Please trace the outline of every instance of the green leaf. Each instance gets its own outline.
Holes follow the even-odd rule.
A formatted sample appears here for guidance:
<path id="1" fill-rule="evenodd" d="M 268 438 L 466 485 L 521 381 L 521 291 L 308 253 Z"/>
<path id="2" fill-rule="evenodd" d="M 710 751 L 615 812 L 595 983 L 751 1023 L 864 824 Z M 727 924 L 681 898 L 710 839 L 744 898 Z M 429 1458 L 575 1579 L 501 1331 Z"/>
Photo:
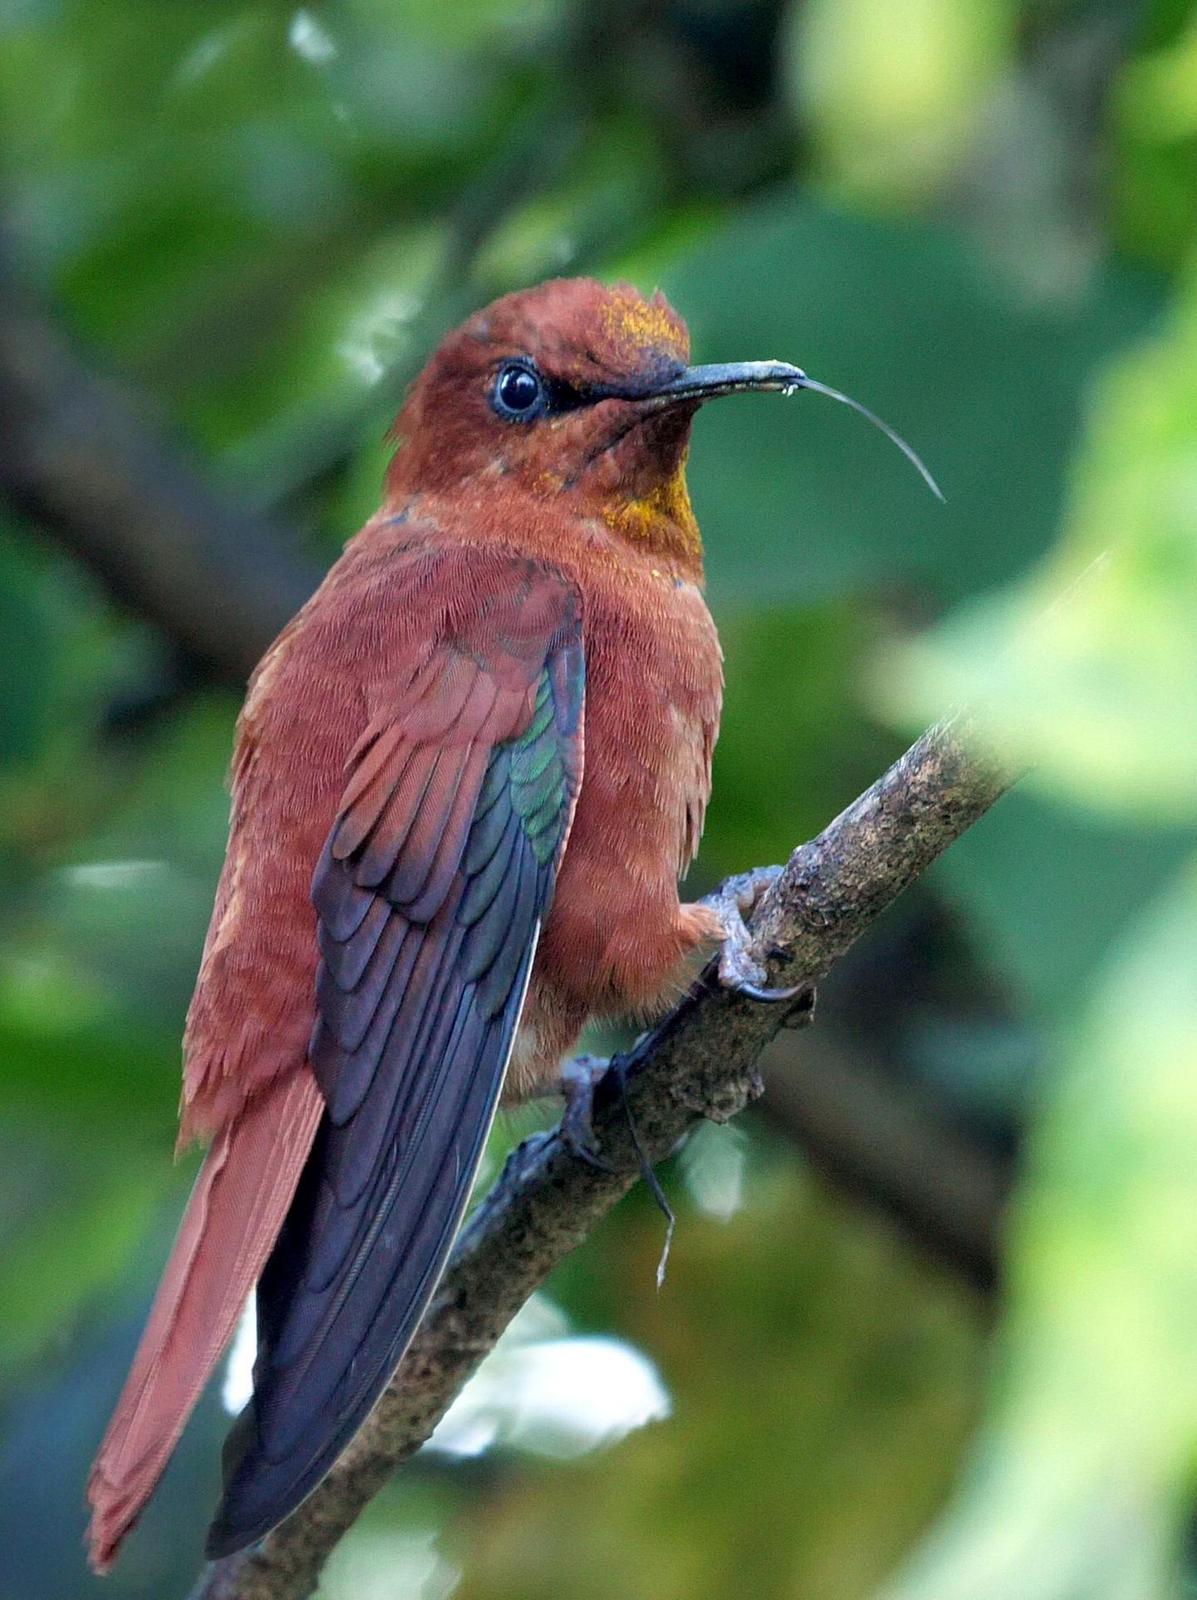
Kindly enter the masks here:
<path id="1" fill-rule="evenodd" d="M 50 1175 L 54 1186 L 14 1239 L 7 1240 L 0 1262 L 0 1299 L 6 1310 L 0 1322 L 0 1370 L 7 1381 L 17 1376 L 19 1368 L 56 1340 L 69 1338 L 72 1321 L 86 1301 L 120 1272 L 136 1244 L 143 1238 L 151 1215 L 171 1182 L 170 1166 L 160 1153 L 135 1152 L 125 1147 L 103 1149 L 43 1155 L 43 1181 Z"/>
<path id="2" fill-rule="evenodd" d="M 892 706 L 922 719 L 960 698 L 970 703 L 985 732 L 1010 759 L 1034 766 L 1033 782 L 1114 813 L 1179 821 L 1197 818 L 1197 397 L 1197 260 L 1165 330 L 1111 366 L 1097 387 L 1088 434 L 1075 472 L 1072 502 L 1059 546 L 1027 580 L 961 613 L 887 664 L 882 692 Z"/>
<path id="3" fill-rule="evenodd" d="M 1043 550 L 1056 524 L 1087 383 L 1099 361 L 1142 332 L 1160 299 L 1145 281 L 1110 272 L 1070 306 L 1028 305 L 1025 292 L 999 277 L 961 231 L 939 226 L 887 223 L 841 214 L 803 198 L 787 197 L 741 209 L 734 222 L 666 274 L 665 289 L 690 322 L 696 359 L 704 361 L 777 357 L 797 362 L 813 376 L 853 394 L 892 423 L 924 455 L 948 497 L 938 504 L 892 445 L 846 410 L 817 395 L 736 397 L 708 407 L 697 418 L 690 476 L 695 506 L 706 537 L 713 597 L 742 604 L 817 600 L 859 585 L 911 583 L 943 603 L 1012 578 Z"/>
<path id="4" fill-rule="evenodd" d="M 948 900 L 966 911 L 976 948 L 1011 982 L 1020 1002 L 1042 1015 L 1065 1016 L 1075 1009 L 1126 925 L 1166 888 L 1197 844 L 1197 831 L 1191 828 L 1136 827 L 1042 794 L 1023 784 L 1002 800 L 934 868 L 932 877 Z"/>
<path id="5" fill-rule="evenodd" d="M 1007 67 L 1013 49 L 1016 8 L 1006 0 L 975 0 L 964 6 L 953 0 L 909 0 L 900 9 L 884 0 L 815 0 L 794 11 L 792 73 L 799 110 L 810 121 L 820 167 L 843 190 L 885 200 L 916 199 L 957 169 L 963 144 L 977 136 L 984 126 L 989 101 Z"/>
<path id="6" fill-rule="evenodd" d="M 1009 1309 L 991 1412 L 962 1491 L 945 1522 L 885 1600 L 1011 1600 L 1148 1600 L 1173 1592 L 1164 1581 L 1178 1556 L 1197 1441 L 1197 1263 L 1193 1225 L 1197 1210 L 1197 880 L 1197 860 L 1152 908 L 1110 961 L 1065 1052 L 1064 1068 L 1044 1107 L 1010 1236 Z"/>
<path id="7" fill-rule="evenodd" d="M 21 549 L 6 539 L 0 541 L 0 708 L 0 768 L 30 761 L 38 750 L 47 731 L 50 702 L 52 638 L 42 609 L 38 604 L 34 564 L 23 558 Z"/>
<path id="8" fill-rule="evenodd" d="M 878 730 L 860 703 L 857 664 L 876 640 L 878 624 L 859 603 L 846 599 L 751 612 L 718 607 L 718 622 L 729 669 L 721 732 L 715 755 L 714 787 L 699 865 L 704 881 L 743 869 L 745 863 L 773 861 L 819 830 L 899 753 L 899 740 Z"/>

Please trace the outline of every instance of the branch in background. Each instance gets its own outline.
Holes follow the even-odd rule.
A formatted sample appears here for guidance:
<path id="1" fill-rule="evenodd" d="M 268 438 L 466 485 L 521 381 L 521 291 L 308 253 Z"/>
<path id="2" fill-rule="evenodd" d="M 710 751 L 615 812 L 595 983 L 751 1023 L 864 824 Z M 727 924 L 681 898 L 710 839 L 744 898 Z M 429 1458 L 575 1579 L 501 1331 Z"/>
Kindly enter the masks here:
<path id="1" fill-rule="evenodd" d="M 241 683 L 275 635 L 313 590 L 321 573 L 302 562 L 295 537 L 268 517 L 214 493 L 176 445 L 152 426 L 121 384 L 91 369 L 19 278 L 8 242 L 0 236 L 0 492 L 96 573 L 120 604 L 154 623 L 185 657 L 179 682 L 192 676 Z M 569 6 L 548 48 L 551 90 L 520 122 L 480 173 L 466 186 L 445 221 L 446 244 L 437 279 L 409 335 L 408 353 L 363 400 L 296 431 L 266 468 L 255 462 L 257 504 L 277 507 L 346 459 L 363 436 L 386 428 L 423 352 L 491 292 L 470 282 L 479 254 L 518 207 L 565 174 L 600 115 L 610 76 L 636 41 L 688 60 L 695 48 L 683 22 L 656 21 L 662 37 L 641 38 L 651 19 L 639 0 L 605 0 Z M 633 242 L 602 229 L 601 256 L 606 257 Z M 722 46 L 708 56 L 703 72 L 731 60 Z M 748 193 L 764 176 L 745 172 L 738 187 Z M 694 97 L 680 91 L 672 98 L 675 109 Z M 571 271 L 595 263 L 571 261 Z"/>
<path id="2" fill-rule="evenodd" d="M 90 567 L 124 605 L 155 622 L 207 675 L 242 683 L 267 643 L 311 593 L 320 575 L 302 565 L 293 540 L 272 525 L 223 500 L 143 418 L 122 386 L 87 367 L 19 278 L 0 239 L 0 491 Z"/>
<path id="3" fill-rule="evenodd" d="M 757 1005 L 721 990 L 708 973 L 665 1019 L 641 1039 L 625 1059 L 626 1109 L 610 1072 L 596 1091 L 595 1132 L 613 1171 L 600 1173 L 571 1154 L 558 1131 L 531 1139 L 514 1152 L 496 1185 L 463 1231 L 438 1292 L 388 1391 L 331 1473 L 296 1513 L 257 1548 L 208 1567 L 191 1600 L 302 1600 L 313 1593 L 328 1554 L 400 1463 L 417 1450 L 525 1301 L 635 1182 L 640 1166 L 627 1121 L 633 1119 L 646 1155 L 657 1162 L 703 1117 L 725 1122 L 762 1093 L 757 1059 L 782 1025 L 786 1008 Z M 775 983 L 811 982 L 822 977 L 886 907 L 1000 796 L 1009 779 L 967 753 L 951 727 L 935 727 L 815 840 L 798 848 L 752 920 L 756 951 L 771 958 Z"/>
<path id="4" fill-rule="evenodd" d="M 1005 988 L 967 934 L 959 916 L 924 878 L 886 920 L 839 961 L 819 994 L 823 1025 L 812 1035 L 781 1034 L 764 1059 L 769 1092 L 756 1115 L 790 1139 L 835 1188 L 883 1216 L 910 1246 L 939 1263 L 988 1297 L 998 1288 L 1000 1234 L 1006 1202 L 1017 1172 L 1025 1110 L 1024 1091 L 1039 1069 L 1039 1031 L 1013 1007 Z M 1002 1039 L 1001 1082 L 958 1073 L 956 1065 L 975 1041 L 990 1051 L 997 1037 Z"/>
<path id="5" fill-rule="evenodd" d="M 1015 1169 L 1011 1154 L 950 1123 L 925 1088 L 896 1079 L 860 1048 L 858 1039 L 830 1028 L 815 1038 L 777 1039 L 766 1062 L 769 1090 L 761 1109 L 770 1122 L 786 1133 L 835 1187 L 888 1218 L 917 1249 L 947 1266 L 987 1297 L 998 1287 L 1000 1228 Z"/>
<path id="6" fill-rule="evenodd" d="M 123 385 L 88 366 L 18 273 L 9 242 L 0 235 L 0 494 L 52 535 L 97 576 L 119 604 L 154 624 L 186 659 L 181 678 L 192 676 L 242 684 L 270 642 L 314 590 L 322 573 L 302 560 L 294 533 L 210 489 L 177 443 L 167 440 L 146 420 Z M 547 112 L 533 114 L 463 195 L 448 220 L 445 255 L 435 288 L 410 335 L 411 358 L 400 363 L 365 401 L 299 432 L 257 487 L 257 500 L 276 504 L 346 457 L 364 434 L 386 428 L 417 365 L 415 353 L 431 346 L 478 301 L 466 284 L 476 256 L 515 207 L 558 174 L 576 149 L 580 130 L 575 114 L 562 109 L 559 96 Z"/>
<path id="7" fill-rule="evenodd" d="M 345 467 L 364 439 L 383 437 L 395 418 L 407 389 L 432 350 L 450 329 L 501 291 L 501 286 L 472 282 L 477 257 L 515 210 L 545 189 L 566 170 L 583 137 L 585 123 L 563 89 L 558 89 L 546 105 L 533 107 L 475 180 L 467 186 L 445 220 L 445 243 L 434 281 L 415 316 L 404 329 L 403 351 L 371 387 L 302 422 L 264 449 L 254 445 L 254 459 L 241 465 L 256 502 L 276 506 L 302 493 L 315 481 Z"/>
<path id="8" fill-rule="evenodd" d="M 123 385 L 89 367 L 20 276 L 9 242 L 0 235 L 0 494 L 52 535 L 97 576 L 119 604 L 154 624 L 183 655 L 186 665 L 180 675 L 243 684 L 267 646 L 315 588 L 322 573 L 302 560 L 296 534 L 210 488 L 179 446 L 151 426 Z M 436 285 L 410 334 L 410 357 L 390 372 L 380 387 L 340 417 L 326 416 L 297 434 L 257 486 L 257 501 L 276 505 L 349 456 L 359 439 L 388 425 L 424 351 L 477 305 L 478 293 L 467 285 L 476 256 L 515 207 L 559 175 L 577 148 L 582 124 L 559 93 L 549 108 L 533 113 L 464 194 L 447 220 L 445 254 Z"/>

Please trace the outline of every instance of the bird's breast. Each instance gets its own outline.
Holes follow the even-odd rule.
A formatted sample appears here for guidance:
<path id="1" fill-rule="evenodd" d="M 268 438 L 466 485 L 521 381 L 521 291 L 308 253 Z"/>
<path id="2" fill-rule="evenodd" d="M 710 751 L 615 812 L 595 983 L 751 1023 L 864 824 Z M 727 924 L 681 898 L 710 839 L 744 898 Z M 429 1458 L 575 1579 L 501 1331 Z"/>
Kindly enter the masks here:
<path id="1" fill-rule="evenodd" d="M 697 849 L 710 788 L 712 759 L 722 695 L 722 659 L 715 627 L 696 584 L 651 572 L 585 587 L 586 668 L 585 753 L 582 786 L 538 962 L 538 977 L 587 1001 L 590 1012 L 618 1012 L 643 1007 L 668 980 L 680 957 L 677 882 Z"/>

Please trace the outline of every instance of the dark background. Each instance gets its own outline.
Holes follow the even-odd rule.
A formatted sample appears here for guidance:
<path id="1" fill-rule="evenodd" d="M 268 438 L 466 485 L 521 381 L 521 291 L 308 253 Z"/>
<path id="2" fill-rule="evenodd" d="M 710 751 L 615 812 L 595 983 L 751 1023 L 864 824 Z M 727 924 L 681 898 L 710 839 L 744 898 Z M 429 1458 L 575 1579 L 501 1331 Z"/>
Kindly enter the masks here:
<path id="1" fill-rule="evenodd" d="M 444 329 L 499 291 L 565 271 L 662 286 L 691 324 L 696 359 L 790 358 L 881 411 L 927 458 L 948 496 L 940 507 L 884 439 L 818 397 L 731 401 L 698 418 L 690 478 L 729 665 L 708 835 L 691 884 L 783 856 L 869 783 L 924 722 L 963 698 L 1034 775 L 950 854 L 825 987 L 819 1026 L 776 1047 L 763 1105 L 731 1129 L 705 1129 L 662 1173 L 681 1220 L 666 1289 L 652 1287 L 661 1220 L 638 1190 L 562 1270 L 474 1390 L 455 1443 L 408 1466 L 338 1553 L 322 1591 L 331 1600 L 734 1600 L 1153 1600 L 1182 1593 L 1197 1398 L 1197 7 L 995 0 L 352 1 L 299 8 L 253 0 L 0 0 L 0 1595 L 4 1600 L 181 1597 L 197 1566 L 227 1419 L 211 1393 L 115 1575 L 102 1591 L 82 1561 L 83 1481 L 165 1254 L 196 1158 L 171 1166 L 181 1027 L 223 848 L 227 756 L 242 683 L 252 661 L 377 501 L 388 425 L 404 386 Z M 495 1153 L 536 1123 L 534 1113 L 500 1127 Z"/>

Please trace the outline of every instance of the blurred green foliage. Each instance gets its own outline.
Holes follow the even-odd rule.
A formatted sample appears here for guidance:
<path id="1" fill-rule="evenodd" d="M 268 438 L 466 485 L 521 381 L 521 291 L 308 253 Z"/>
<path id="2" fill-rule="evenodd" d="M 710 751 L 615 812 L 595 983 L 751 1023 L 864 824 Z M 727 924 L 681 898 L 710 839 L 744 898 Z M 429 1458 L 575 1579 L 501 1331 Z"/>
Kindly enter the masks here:
<path id="1" fill-rule="evenodd" d="M 574 270 L 662 285 L 689 320 L 699 359 L 787 357 L 881 411 L 927 456 L 949 499 L 938 507 L 886 443 L 819 398 L 745 399 L 699 417 L 690 472 L 729 669 L 714 802 L 696 882 L 785 853 L 869 783 L 918 722 L 968 699 L 989 736 L 1034 773 L 930 875 L 952 930 L 938 1005 L 891 1045 L 892 1067 L 984 1141 L 997 1106 L 1028 1135 L 997 1329 L 969 1291 L 807 1170 L 787 1135 L 755 1123 L 728 1221 L 681 1164 L 667 1178 L 684 1215 L 667 1289 L 653 1297 L 659 1219 L 637 1194 L 549 1285 L 574 1327 L 631 1339 L 659 1365 L 674 1415 L 578 1462 L 545 1462 L 511 1445 L 457 1466 L 415 1463 L 329 1568 L 327 1595 L 774 1597 L 927 1600 L 1157 1600 L 1180 1591 L 1197 1424 L 1192 1374 L 1197 1336 L 1197 888 L 1197 5 L 1079 0 L 667 0 L 275 3 L 253 0 L 0 0 L 0 214 L 10 242 L 95 365 L 118 369 L 231 491 L 289 521 L 304 549 L 327 560 L 376 503 L 390 414 L 425 351 L 464 310 L 513 285 Z M 0 1600 L 73 1600 L 99 1591 L 81 1561 L 82 1481 L 168 1242 L 189 1170 L 170 1168 L 181 1025 L 222 853 L 234 695 L 181 673 L 172 645 L 11 509 L 0 512 L 0 1475 Z M 215 1488 L 220 1407 L 209 1398 L 107 1592 L 116 1599 L 185 1592 Z M 985 976 L 960 1025 L 964 967 Z"/>

